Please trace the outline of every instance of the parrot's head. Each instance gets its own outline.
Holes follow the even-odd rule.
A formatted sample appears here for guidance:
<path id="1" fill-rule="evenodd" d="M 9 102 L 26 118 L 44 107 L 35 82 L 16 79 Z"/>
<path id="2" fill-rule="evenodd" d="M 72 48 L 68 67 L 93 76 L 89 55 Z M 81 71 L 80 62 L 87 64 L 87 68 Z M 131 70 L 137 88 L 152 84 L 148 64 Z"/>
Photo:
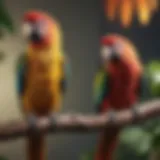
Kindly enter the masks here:
<path id="1" fill-rule="evenodd" d="M 127 69 L 128 71 L 135 70 L 138 72 L 140 72 L 142 71 L 142 67 L 141 62 L 138 56 L 137 52 L 135 48 L 130 41 L 126 39 L 126 38 L 119 35 L 113 34 L 109 34 L 111 35 L 104 36 L 102 37 L 101 42 L 101 57 L 104 68 L 109 71 L 118 70 L 123 70 Z"/>
<path id="2" fill-rule="evenodd" d="M 50 45 L 54 36 L 54 23 L 52 19 L 46 14 L 40 11 L 29 11 L 24 14 L 22 28 L 22 33 L 24 36 L 24 38 L 28 40 L 30 44 L 37 46 L 46 45 Z"/>

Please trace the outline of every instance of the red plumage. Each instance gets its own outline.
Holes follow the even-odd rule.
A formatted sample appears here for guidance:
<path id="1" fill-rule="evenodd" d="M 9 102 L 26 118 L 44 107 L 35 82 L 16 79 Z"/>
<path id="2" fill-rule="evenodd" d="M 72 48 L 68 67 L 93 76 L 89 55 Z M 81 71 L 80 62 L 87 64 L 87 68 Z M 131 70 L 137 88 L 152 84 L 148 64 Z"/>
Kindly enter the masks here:
<path id="1" fill-rule="evenodd" d="M 29 11 L 25 13 L 23 17 L 23 21 L 27 21 L 34 22 L 44 20 L 49 20 L 50 19 L 51 21 L 51 18 L 45 13 L 41 11 Z"/>
<path id="2" fill-rule="evenodd" d="M 104 96 L 103 100 L 100 105 L 101 111 L 102 113 L 110 110 L 114 110 L 119 111 L 128 108 L 133 107 L 133 105 L 137 102 L 139 98 L 139 94 L 140 80 L 142 73 L 142 68 L 141 63 L 138 58 L 137 54 L 133 46 L 129 41 L 122 37 L 117 35 L 111 35 L 107 36 L 102 37 L 102 43 L 101 41 L 102 46 L 109 47 L 113 47 L 115 46 L 117 42 L 123 45 L 123 49 L 122 47 L 121 50 L 115 49 L 113 54 L 116 52 L 119 56 L 119 59 L 115 61 L 109 60 L 104 64 L 104 69 L 107 73 L 108 77 L 107 85 L 109 88 L 109 93 L 105 96 Z M 118 128 L 110 127 L 112 128 L 108 129 L 102 133 L 95 160 L 112 160 L 114 152 L 118 142 L 118 136 L 121 129 L 122 128 Z"/>
<path id="3" fill-rule="evenodd" d="M 45 13 L 41 11 L 36 11 L 32 10 L 34 11 L 29 11 L 24 14 L 23 19 L 23 24 L 25 24 L 29 25 L 32 30 L 33 31 L 37 31 L 39 35 L 38 35 L 41 39 L 40 41 L 32 42 L 34 41 L 30 42 L 30 43 L 33 48 L 40 48 L 48 47 L 53 41 L 54 36 L 55 36 L 53 32 L 54 32 L 55 25 L 56 25 L 53 19 L 49 18 L 51 17 Z"/>
<path id="4" fill-rule="evenodd" d="M 101 39 L 101 45 L 106 45 L 113 46 L 113 45 L 115 42 L 114 38 L 106 38 L 104 35 Z"/>

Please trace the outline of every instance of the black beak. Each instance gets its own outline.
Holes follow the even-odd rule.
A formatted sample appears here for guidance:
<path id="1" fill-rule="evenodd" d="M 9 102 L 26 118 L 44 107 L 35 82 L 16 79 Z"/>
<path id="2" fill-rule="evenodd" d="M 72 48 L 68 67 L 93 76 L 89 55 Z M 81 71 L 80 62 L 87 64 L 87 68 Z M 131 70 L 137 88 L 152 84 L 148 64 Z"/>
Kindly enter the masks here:
<path id="1" fill-rule="evenodd" d="M 119 62 L 120 58 L 119 54 L 115 52 L 113 52 L 110 57 L 110 60 L 115 63 L 118 62 Z"/>
<path id="2" fill-rule="evenodd" d="M 40 35 L 37 31 L 33 31 L 31 35 L 30 36 L 30 40 L 37 43 L 41 41 L 41 39 L 42 39 Z"/>

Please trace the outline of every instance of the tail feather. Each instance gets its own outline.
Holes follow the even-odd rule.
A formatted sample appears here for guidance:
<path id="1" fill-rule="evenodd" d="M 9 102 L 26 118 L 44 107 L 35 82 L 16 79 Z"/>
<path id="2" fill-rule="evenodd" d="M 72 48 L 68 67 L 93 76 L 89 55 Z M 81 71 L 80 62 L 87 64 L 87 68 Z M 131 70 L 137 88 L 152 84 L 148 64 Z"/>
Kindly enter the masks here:
<path id="1" fill-rule="evenodd" d="M 95 158 L 95 160 L 113 160 L 113 156 L 118 143 L 118 139 L 119 129 L 115 128 L 111 128 L 107 130 L 102 133 L 99 146 L 98 147 Z"/>
<path id="2" fill-rule="evenodd" d="M 45 139 L 44 135 L 36 135 L 38 136 L 29 135 L 27 143 L 27 160 L 46 160 Z"/>

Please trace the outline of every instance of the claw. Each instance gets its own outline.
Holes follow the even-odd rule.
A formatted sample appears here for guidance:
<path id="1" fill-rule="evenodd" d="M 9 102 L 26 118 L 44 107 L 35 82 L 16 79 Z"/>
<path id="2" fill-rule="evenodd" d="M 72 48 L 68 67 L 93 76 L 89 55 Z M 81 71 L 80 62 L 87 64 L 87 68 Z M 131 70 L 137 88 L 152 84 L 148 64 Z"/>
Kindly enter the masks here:
<path id="1" fill-rule="evenodd" d="M 30 116 L 29 114 L 27 118 L 29 125 L 30 131 L 33 133 L 38 133 L 39 131 L 36 124 L 37 120 L 37 118 L 34 114 L 30 114 Z"/>
<path id="2" fill-rule="evenodd" d="M 51 123 L 52 130 L 55 130 L 57 124 L 56 123 L 56 115 L 55 114 L 51 114 L 50 116 L 49 114 L 49 118 Z"/>
<path id="3" fill-rule="evenodd" d="M 110 110 L 107 115 L 108 115 L 109 119 L 110 122 L 113 123 L 115 122 L 115 114 L 114 110 Z"/>
<path id="4" fill-rule="evenodd" d="M 139 114 L 138 109 L 136 106 L 133 106 L 131 110 L 133 114 L 133 116 L 136 120 L 137 119 L 139 118 Z"/>

